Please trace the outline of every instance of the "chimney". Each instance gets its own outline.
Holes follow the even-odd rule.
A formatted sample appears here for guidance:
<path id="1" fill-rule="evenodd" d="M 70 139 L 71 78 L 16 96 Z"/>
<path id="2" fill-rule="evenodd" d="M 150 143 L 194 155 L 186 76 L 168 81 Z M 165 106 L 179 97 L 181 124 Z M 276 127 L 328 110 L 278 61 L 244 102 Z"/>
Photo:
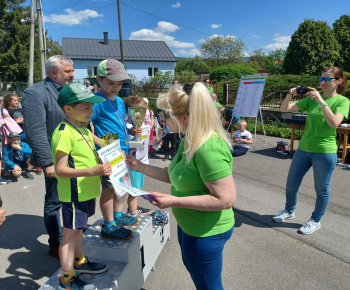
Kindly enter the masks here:
<path id="1" fill-rule="evenodd" d="M 104 45 L 108 45 L 108 32 L 106 31 L 103 32 L 104 36 Z"/>

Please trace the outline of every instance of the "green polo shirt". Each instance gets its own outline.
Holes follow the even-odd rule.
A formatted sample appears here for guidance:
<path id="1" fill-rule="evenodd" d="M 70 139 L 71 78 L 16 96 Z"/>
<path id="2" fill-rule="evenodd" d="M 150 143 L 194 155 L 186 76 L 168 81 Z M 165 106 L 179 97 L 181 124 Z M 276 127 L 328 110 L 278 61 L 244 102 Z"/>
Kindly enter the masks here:
<path id="1" fill-rule="evenodd" d="M 204 182 L 214 181 L 232 175 L 232 156 L 226 143 L 213 134 L 198 150 L 188 164 L 186 164 L 186 157 L 183 153 L 184 149 L 184 138 L 180 144 L 178 152 L 176 156 L 169 166 L 168 171 L 170 179 L 172 185 L 171 190 L 172 195 L 179 197 L 204 195 L 210 193 Z M 231 229 L 235 223 L 233 209 L 229 209 L 216 211 L 201 211 L 197 210 L 173 207 L 172 210 L 179 226 L 187 234 L 196 237 L 205 237 L 223 233 Z"/>
<path id="2" fill-rule="evenodd" d="M 68 167 L 78 169 L 85 169 L 95 167 L 98 163 L 94 153 L 90 148 L 95 148 L 91 132 L 87 129 L 79 128 L 79 132 L 72 126 L 66 123 L 62 122 L 58 126 L 54 132 L 52 138 L 52 150 L 55 167 L 56 165 L 56 152 L 61 151 L 68 154 Z M 70 178 L 56 176 L 58 183 L 57 188 L 58 190 L 59 200 L 63 202 L 80 202 L 93 199 L 100 195 L 100 176 Z M 90 143 L 90 147 L 86 141 L 86 140 Z"/>

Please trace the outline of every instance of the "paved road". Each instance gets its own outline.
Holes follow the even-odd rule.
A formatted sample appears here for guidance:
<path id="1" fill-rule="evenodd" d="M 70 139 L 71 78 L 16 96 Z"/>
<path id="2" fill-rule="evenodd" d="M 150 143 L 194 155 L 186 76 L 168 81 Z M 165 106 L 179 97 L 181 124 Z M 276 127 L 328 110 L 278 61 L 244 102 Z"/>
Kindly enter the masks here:
<path id="1" fill-rule="evenodd" d="M 331 203 L 322 221 L 322 228 L 310 236 L 298 235 L 297 230 L 309 219 L 314 207 L 315 196 L 312 171 L 306 175 L 301 188 L 295 219 L 283 224 L 271 223 L 271 217 L 284 208 L 285 197 L 284 190 L 287 172 L 291 161 L 290 157 L 276 153 L 273 148 L 280 139 L 268 137 L 266 145 L 263 136 L 258 136 L 256 142 L 256 152 L 249 151 L 245 156 L 234 159 L 233 175 L 237 186 L 238 198 L 234 208 L 236 220 L 234 235 L 225 246 L 224 257 L 223 284 L 226 289 L 350 289 L 350 197 L 348 187 L 350 180 L 350 172 L 337 167 L 334 172 L 331 187 Z M 44 188 L 42 176 L 35 176 L 35 180 L 31 181 L 22 179 L 15 183 L 0 188 L 4 203 L 4 207 L 8 209 L 8 219 L 0 229 L 0 289 L 36 289 L 48 279 L 59 267 L 59 261 L 46 254 L 47 248 L 47 237 L 43 223 L 43 206 Z M 156 269 L 149 276 L 143 288 L 147 290 L 170 289 L 194 289 L 193 284 L 181 261 L 179 247 L 176 240 L 176 224 L 173 218 L 171 224 L 172 239 L 167 243 L 156 264 Z M 146 189 L 169 193 L 169 185 L 146 178 Z M 158 159 L 152 159 L 151 163 L 159 165 L 168 163 Z M 102 215 L 98 209 L 95 216 L 90 219 L 91 224 Z M 151 207 L 147 202 L 140 200 L 141 205 Z"/>

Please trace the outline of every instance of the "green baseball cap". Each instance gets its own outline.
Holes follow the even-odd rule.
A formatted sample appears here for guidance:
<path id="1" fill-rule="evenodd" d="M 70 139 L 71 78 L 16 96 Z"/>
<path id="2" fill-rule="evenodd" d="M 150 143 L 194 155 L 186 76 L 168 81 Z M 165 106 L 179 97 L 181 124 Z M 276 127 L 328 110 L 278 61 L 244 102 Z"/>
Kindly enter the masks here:
<path id="1" fill-rule="evenodd" d="M 131 79 L 131 77 L 126 73 L 124 65 L 120 62 L 114 59 L 107 59 L 102 61 L 98 64 L 97 71 L 97 76 L 103 77 L 107 77 L 109 79 L 113 81 L 118 81 L 122 80 Z"/>
<path id="2" fill-rule="evenodd" d="M 87 87 L 81 84 L 75 83 L 71 84 L 69 84 L 63 87 L 60 92 L 57 101 L 59 106 L 62 106 L 71 104 L 79 102 L 96 103 L 101 103 L 105 101 L 106 100 L 102 97 L 94 95 Z"/>

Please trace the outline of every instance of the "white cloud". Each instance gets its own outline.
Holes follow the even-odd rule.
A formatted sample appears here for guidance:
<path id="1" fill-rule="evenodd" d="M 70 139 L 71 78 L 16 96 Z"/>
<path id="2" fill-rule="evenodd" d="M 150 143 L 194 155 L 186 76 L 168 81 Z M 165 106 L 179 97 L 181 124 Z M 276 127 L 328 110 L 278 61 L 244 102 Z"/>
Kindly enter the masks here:
<path id="1" fill-rule="evenodd" d="M 66 14 L 51 14 L 47 16 L 43 16 L 46 23 L 55 23 L 68 26 L 80 25 L 81 24 L 86 23 L 89 18 L 97 18 L 105 16 L 102 14 L 98 14 L 96 11 L 88 9 L 78 11 L 68 8 L 69 9 L 65 9 Z"/>
<path id="2" fill-rule="evenodd" d="M 175 2 L 177 3 L 170 6 L 173 8 L 177 8 L 181 7 L 181 4 L 179 2 Z"/>
<path id="3" fill-rule="evenodd" d="M 181 49 L 177 51 L 176 51 L 175 55 L 177 56 L 186 57 L 193 57 L 197 55 L 199 56 L 200 55 L 200 51 L 198 49 L 194 49 L 188 50 Z"/>
<path id="4" fill-rule="evenodd" d="M 220 28 L 222 25 L 223 24 L 213 24 L 215 23 L 211 24 L 211 28 L 216 29 Z"/>
<path id="5" fill-rule="evenodd" d="M 260 37 L 261 36 L 255 34 L 251 36 L 254 38 L 255 38 L 259 39 Z"/>
<path id="6" fill-rule="evenodd" d="M 180 29 L 180 27 L 172 23 L 163 21 L 159 21 L 161 22 L 158 22 L 158 26 L 153 30 L 160 33 L 169 32 L 174 32 L 179 29 Z"/>
<path id="7" fill-rule="evenodd" d="M 142 29 L 138 31 L 131 32 L 131 34 L 129 38 L 129 40 L 138 40 L 161 41 L 165 41 L 169 47 L 182 48 L 190 48 L 195 47 L 195 44 L 186 42 L 182 42 L 175 40 L 175 37 L 166 34 L 165 32 L 173 32 L 180 28 L 178 26 L 168 22 L 160 21 L 162 22 L 158 22 L 158 26 L 156 28 L 152 29 Z"/>
<path id="8" fill-rule="evenodd" d="M 271 50 L 282 49 L 286 49 L 288 46 L 291 39 L 291 36 L 282 36 L 278 33 L 276 33 L 275 32 L 273 40 L 276 42 L 270 44 L 264 47 L 267 49 Z"/>

